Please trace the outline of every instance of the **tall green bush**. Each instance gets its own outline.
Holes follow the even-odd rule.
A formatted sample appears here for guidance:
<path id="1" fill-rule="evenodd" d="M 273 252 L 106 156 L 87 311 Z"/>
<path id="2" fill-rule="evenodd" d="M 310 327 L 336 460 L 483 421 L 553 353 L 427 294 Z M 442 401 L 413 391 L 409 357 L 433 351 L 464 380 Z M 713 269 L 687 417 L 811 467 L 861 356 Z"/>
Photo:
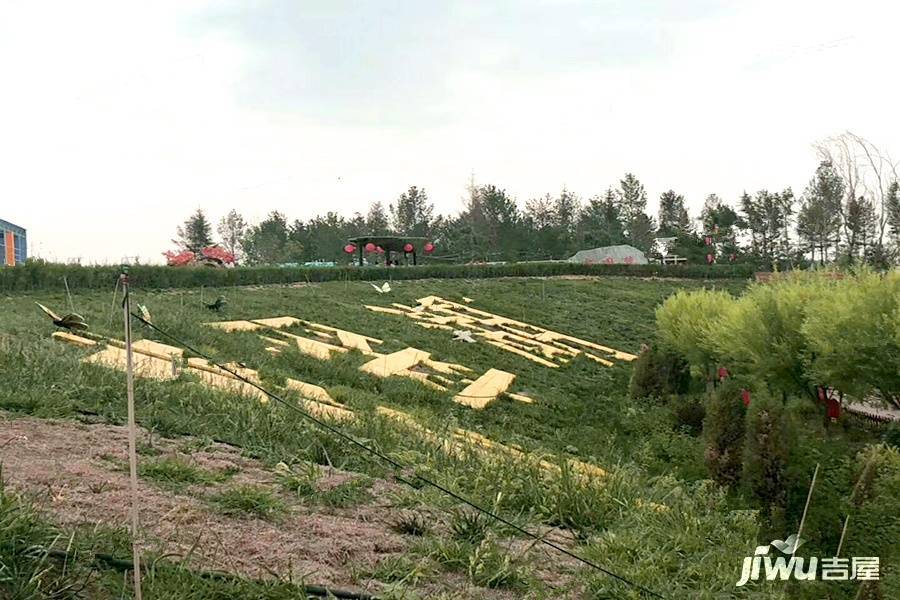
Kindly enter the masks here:
<path id="1" fill-rule="evenodd" d="M 705 445 L 705 461 L 711 478 L 722 485 L 733 485 L 739 480 L 741 475 L 745 429 L 745 407 L 741 398 L 741 388 L 735 381 L 727 380 L 708 398 L 703 426 Z"/>
<path id="2" fill-rule="evenodd" d="M 713 338 L 717 333 L 719 322 L 731 308 L 735 301 L 734 297 L 724 291 L 703 289 L 691 291 L 680 291 L 668 298 L 656 311 L 656 318 L 659 338 L 663 348 L 685 357 L 691 364 L 707 369 L 714 365 L 717 355 L 717 349 L 713 342 Z"/>
<path id="3" fill-rule="evenodd" d="M 633 363 L 632 374 L 629 386 L 629 392 L 632 398 L 641 398 L 648 397 L 665 398 L 672 394 L 681 394 L 687 392 L 690 382 L 690 373 L 689 366 L 683 358 L 673 352 L 662 350 L 654 346 L 646 346 L 641 352 Z"/>
<path id="4" fill-rule="evenodd" d="M 810 303 L 826 295 L 833 286 L 817 274 L 793 273 L 772 283 L 752 285 L 728 313 L 715 323 L 715 333 L 711 336 L 718 352 L 731 370 L 767 384 L 770 390 L 785 394 L 812 394 L 817 381 L 811 380 L 807 367 L 813 360 L 802 328 Z"/>
<path id="5" fill-rule="evenodd" d="M 789 459 L 791 441 L 789 436 L 784 406 L 781 400 L 764 393 L 756 393 L 747 412 L 744 451 L 743 480 L 750 494 L 763 508 L 771 518 L 783 514 L 787 490 L 785 472 Z"/>

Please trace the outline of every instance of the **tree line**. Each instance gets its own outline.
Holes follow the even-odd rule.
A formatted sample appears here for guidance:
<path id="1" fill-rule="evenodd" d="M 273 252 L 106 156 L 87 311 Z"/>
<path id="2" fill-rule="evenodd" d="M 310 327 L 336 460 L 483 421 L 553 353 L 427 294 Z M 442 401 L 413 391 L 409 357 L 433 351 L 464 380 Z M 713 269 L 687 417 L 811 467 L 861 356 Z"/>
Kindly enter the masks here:
<path id="1" fill-rule="evenodd" d="M 391 203 L 373 202 L 365 214 L 357 212 L 348 218 L 332 210 L 307 220 L 291 220 L 276 210 L 253 226 L 233 209 L 216 226 L 219 244 L 245 264 L 277 264 L 319 261 L 347 262 L 343 249 L 348 238 L 364 235 L 392 234 L 427 237 L 439 247 L 434 259 L 452 262 L 564 259 L 581 249 L 627 243 L 649 254 L 659 251 L 656 238 L 675 238 L 666 250 L 691 262 L 726 261 L 751 262 L 784 268 L 814 264 L 864 262 L 883 267 L 900 259 L 900 189 L 897 164 L 868 141 L 849 132 L 820 142 L 816 147 L 821 162 L 799 198 L 790 187 L 780 191 L 760 190 L 753 194 L 745 192 L 733 206 L 715 194 L 708 195 L 696 219 L 689 214 L 684 196 L 671 189 L 661 194 L 656 216 L 647 213 L 647 191 L 636 175 L 627 172 L 615 187 L 585 199 L 564 188 L 560 193 L 529 199 L 522 208 L 504 188 L 491 184 L 469 185 L 459 214 L 437 215 L 424 187 L 412 186 Z M 214 243 L 213 226 L 200 208 L 178 230 L 177 245 L 192 252 Z"/>

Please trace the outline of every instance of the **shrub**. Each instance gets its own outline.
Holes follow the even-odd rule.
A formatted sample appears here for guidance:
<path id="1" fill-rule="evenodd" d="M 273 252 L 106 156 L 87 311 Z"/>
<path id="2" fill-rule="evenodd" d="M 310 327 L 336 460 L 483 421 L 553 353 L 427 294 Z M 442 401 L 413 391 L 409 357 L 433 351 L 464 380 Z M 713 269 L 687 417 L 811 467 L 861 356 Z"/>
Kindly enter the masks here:
<path id="1" fill-rule="evenodd" d="M 690 382 L 690 373 L 689 366 L 683 358 L 673 352 L 661 350 L 653 346 L 646 346 L 633 363 L 633 368 L 629 388 L 629 392 L 632 398 L 641 398 L 648 397 L 665 398 L 672 394 L 679 394 L 687 392 Z"/>
<path id="2" fill-rule="evenodd" d="M 741 398 L 739 384 L 730 380 L 723 383 L 708 400 L 703 425 L 703 431 L 706 445 L 705 460 L 711 478 L 722 485 L 732 485 L 740 480 L 745 426 L 745 408 Z"/>
<path id="3" fill-rule="evenodd" d="M 838 282 L 828 295 L 819 296 L 811 302 L 802 329 L 816 360 L 810 364 L 811 375 L 818 381 L 832 386 L 844 392 L 862 398 L 874 390 L 900 407 L 900 342 L 895 330 L 900 309 L 900 273 L 896 272 L 881 275 L 871 272 L 863 272 L 859 276 Z"/>
<path id="4" fill-rule="evenodd" d="M 656 319 L 660 341 L 663 347 L 686 358 L 690 364 L 708 369 L 715 360 L 717 355 L 711 338 L 716 332 L 715 325 L 736 301 L 728 292 L 702 289 L 691 291 L 680 291 L 668 298 L 656 311 Z"/>
<path id="5" fill-rule="evenodd" d="M 790 442 L 783 403 L 767 394 L 756 393 L 747 412 L 744 451 L 743 480 L 751 496 L 763 507 L 770 516 L 777 514 L 783 510 L 786 497 L 785 471 L 790 453 Z"/>
<path id="6" fill-rule="evenodd" d="M 175 267 L 148 265 L 135 265 L 128 268 L 134 285 L 151 289 L 273 284 L 354 280 L 373 281 L 437 278 L 456 279 L 473 279 L 507 277 L 575 275 L 600 276 L 669 277 L 702 279 L 715 278 L 749 278 L 753 273 L 753 268 L 745 265 L 591 265 L 548 261 L 481 265 L 439 265 L 429 264 L 399 268 L 373 267 L 340 267 L 326 268 L 261 266 L 220 269 L 204 267 Z M 64 276 L 72 289 L 112 288 L 121 270 L 119 266 L 83 266 L 31 261 L 15 267 L 0 268 L 0 292 L 62 289 Z"/>
<path id="7" fill-rule="evenodd" d="M 673 415 L 676 427 L 687 430 L 692 435 L 697 435 L 702 432 L 706 411 L 702 402 L 693 397 L 679 397 L 674 400 L 673 405 Z"/>

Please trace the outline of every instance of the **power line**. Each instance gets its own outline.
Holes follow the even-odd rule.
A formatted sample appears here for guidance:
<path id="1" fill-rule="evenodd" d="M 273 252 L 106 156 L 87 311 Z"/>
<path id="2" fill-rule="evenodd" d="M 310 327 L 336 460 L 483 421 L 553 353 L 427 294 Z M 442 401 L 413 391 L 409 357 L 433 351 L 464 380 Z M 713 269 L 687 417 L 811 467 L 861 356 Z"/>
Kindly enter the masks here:
<path id="1" fill-rule="evenodd" d="M 132 317 L 166 338 L 207 360 L 212 365 L 228 373 L 235 378 L 263 393 L 273 400 L 294 411 L 313 423 L 404 473 L 411 472 L 413 478 L 440 491 L 448 496 L 501 523 L 536 542 L 543 544 L 563 554 L 655 598 L 665 598 L 658 593 L 561 546 L 521 527 L 488 509 L 481 506 L 448 488 L 409 469 L 409 467 L 357 440 L 339 429 L 303 410 L 295 404 L 287 401 L 253 381 L 219 363 L 209 355 L 193 347 L 176 336 L 162 329 L 135 313 L 131 313 Z"/>

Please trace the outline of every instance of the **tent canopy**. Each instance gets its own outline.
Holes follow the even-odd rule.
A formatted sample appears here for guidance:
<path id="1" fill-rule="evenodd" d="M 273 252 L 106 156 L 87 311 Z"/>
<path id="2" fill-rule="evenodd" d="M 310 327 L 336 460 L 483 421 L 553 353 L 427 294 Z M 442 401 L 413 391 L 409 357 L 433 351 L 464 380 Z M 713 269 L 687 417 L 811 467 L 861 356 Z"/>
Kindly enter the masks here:
<path id="1" fill-rule="evenodd" d="M 642 251 L 629 245 L 616 245 L 584 250 L 580 250 L 574 255 L 568 259 L 568 262 L 586 264 L 648 264 L 648 260 Z"/>
<path id="2" fill-rule="evenodd" d="M 373 236 L 362 236 L 351 238 L 348 241 L 358 247 L 364 247 L 366 244 L 371 243 L 382 248 L 386 251 L 403 253 L 405 245 L 409 243 L 418 249 L 422 247 L 427 238 L 423 237 L 404 236 L 371 235 Z"/>

